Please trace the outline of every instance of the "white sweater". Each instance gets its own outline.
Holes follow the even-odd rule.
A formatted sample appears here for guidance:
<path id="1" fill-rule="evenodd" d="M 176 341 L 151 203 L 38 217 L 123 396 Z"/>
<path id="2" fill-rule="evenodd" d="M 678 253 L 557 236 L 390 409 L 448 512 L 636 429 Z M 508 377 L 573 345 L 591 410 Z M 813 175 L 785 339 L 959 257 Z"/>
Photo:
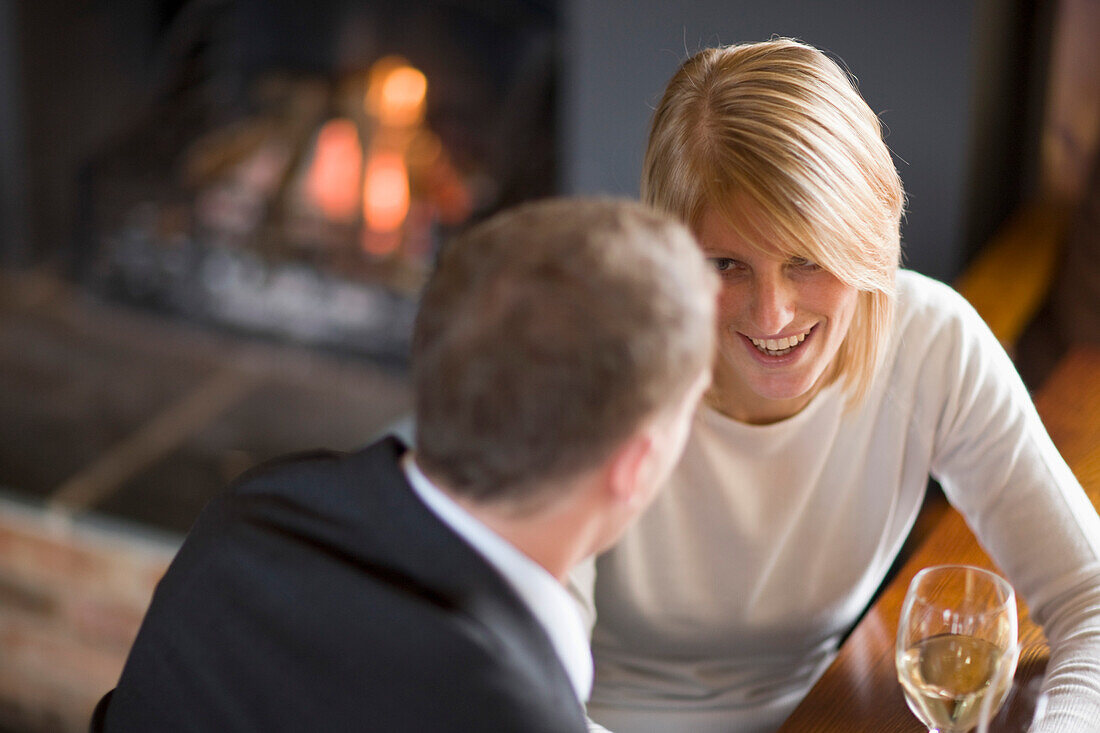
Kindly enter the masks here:
<path id="1" fill-rule="evenodd" d="M 1053 648 L 1045 685 L 1052 691 L 1042 731 L 1096 731 L 1100 723 L 1100 519 L 1046 433 L 1011 362 L 978 315 L 950 287 L 904 270 L 898 275 L 899 303 L 891 345 L 867 399 L 846 415 L 844 393 L 837 384 L 822 391 L 802 412 L 776 424 L 755 426 L 739 423 L 705 407 L 698 412 L 684 457 L 661 496 L 615 548 L 597 559 L 594 586 L 589 566 L 575 575 L 579 591 L 598 613 L 592 640 L 597 675 L 588 710 L 592 719 L 616 733 L 691 733 L 772 731 L 782 723 L 834 657 L 840 640 L 870 601 L 896 557 L 920 509 L 929 475 L 934 476 L 1043 626 Z"/>

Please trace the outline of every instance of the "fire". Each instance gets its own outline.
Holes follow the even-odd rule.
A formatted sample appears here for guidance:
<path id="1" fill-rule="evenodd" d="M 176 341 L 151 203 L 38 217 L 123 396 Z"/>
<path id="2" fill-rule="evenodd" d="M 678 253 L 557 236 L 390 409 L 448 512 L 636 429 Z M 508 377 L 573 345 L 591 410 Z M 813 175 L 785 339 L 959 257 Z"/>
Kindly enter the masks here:
<path id="1" fill-rule="evenodd" d="M 332 119 L 325 124 L 317 135 L 313 157 L 306 174 L 305 192 L 309 202 L 330 222 L 362 223 L 359 233 L 360 246 L 371 255 L 385 258 L 402 251 L 405 256 L 423 256 L 430 244 L 430 226 L 433 219 L 454 224 L 470 215 L 470 196 L 438 139 L 424 124 L 427 87 L 426 76 L 402 58 L 393 55 L 378 60 L 370 69 L 362 104 L 367 119 Z M 411 200 L 414 188 L 419 200 Z"/>
<path id="2" fill-rule="evenodd" d="M 313 161 L 309 168 L 305 185 L 307 198 L 328 218 L 337 221 L 352 220 L 357 215 L 358 199 L 357 192 L 362 173 L 363 152 L 357 128 L 351 120 L 344 118 L 329 120 L 321 129 L 317 137 Z"/>
<path id="3" fill-rule="evenodd" d="M 410 65 L 401 57 L 389 56 L 381 59 L 372 66 L 364 106 L 366 112 L 377 118 L 380 124 L 387 127 L 410 127 L 419 124 L 423 119 L 427 87 L 427 81 L 424 74 Z"/>
<path id="4" fill-rule="evenodd" d="M 379 59 L 371 68 L 364 104 L 364 110 L 378 122 L 372 149 L 367 160 L 363 186 L 363 216 L 367 231 L 363 239 L 364 247 L 373 254 L 389 254 L 400 245 L 399 231 L 405 223 L 410 207 L 410 192 L 409 169 L 405 159 L 410 141 L 423 120 L 427 87 L 426 76 L 397 55 Z"/>
<path id="5" fill-rule="evenodd" d="M 387 151 L 376 151 L 371 156 L 367 164 L 363 195 L 363 208 L 365 221 L 370 230 L 380 233 L 393 232 L 402 226 L 408 213 L 410 201 L 408 170 L 401 155 Z"/>

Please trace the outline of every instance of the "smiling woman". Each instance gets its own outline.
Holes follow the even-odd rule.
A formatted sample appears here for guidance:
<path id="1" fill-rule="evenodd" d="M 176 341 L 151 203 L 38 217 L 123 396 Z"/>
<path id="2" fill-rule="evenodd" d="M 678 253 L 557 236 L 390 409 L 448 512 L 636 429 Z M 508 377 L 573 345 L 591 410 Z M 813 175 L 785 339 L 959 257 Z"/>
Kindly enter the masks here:
<path id="1" fill-rule="evenodd" d="M 688 59 L 673 77 L 654 115 L 641 185 L 645 200 L 687 222 L 721 279 L 714 384 L 695 417 L 683 458 L 648 513 L 575 584 L 595 620 L 591 639 L 597 674 L 588 710 L 592 720 L 618 733 L 764 733 L 776 730 L 832 660 L 840 641 L 860 616 L 896 559 L 922 504 L 930 475 L 936 478 L 1045 629 L 1053 649 L 1045 683 L 1054 731 L 1091 731 L 1100 714 L 1100 519 L 1049 439 L 1010 360 L 975 311 L 946 285 L 898 268 L 903 191 L 876 117 L 838 64 L 803 42 L 780 40 L 705 50 Z"/>
<path id="2" fill-rule="evenodd" d="M 722 285 L 718 303 L 719 340 L 713 387 L 707 402 L 721 413 L 750 425 L 772 422 L 792 416 L 805 407 L 820 389 L 834 379 L 836 354 L 848 333 L 856 307 L 859 291 L 807 258 L 783 254 L 781 246 L 747 242 L 738 228 L 714 208 L 707 208 L 696 231 L 704 253 L 720 273 Z"/>

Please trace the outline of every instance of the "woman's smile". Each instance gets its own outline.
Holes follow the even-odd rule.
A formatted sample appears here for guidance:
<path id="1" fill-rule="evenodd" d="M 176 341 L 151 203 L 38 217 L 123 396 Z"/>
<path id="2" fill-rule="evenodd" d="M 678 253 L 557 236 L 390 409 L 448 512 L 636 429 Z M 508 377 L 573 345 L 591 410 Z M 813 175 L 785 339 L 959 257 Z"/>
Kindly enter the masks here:
<path id="1" fill-rule="evenodd" d="M 786 336 L 764 337 L 756 337 L 743 333 L 739 334 L 750 342 L 753 348 L 769 360 L 763 363 L 786 363 L 786 361 L 780 361 L 781 357 L 787 356 L 799 351 L 806 340 L 812 333 L 812 328 Z"/>

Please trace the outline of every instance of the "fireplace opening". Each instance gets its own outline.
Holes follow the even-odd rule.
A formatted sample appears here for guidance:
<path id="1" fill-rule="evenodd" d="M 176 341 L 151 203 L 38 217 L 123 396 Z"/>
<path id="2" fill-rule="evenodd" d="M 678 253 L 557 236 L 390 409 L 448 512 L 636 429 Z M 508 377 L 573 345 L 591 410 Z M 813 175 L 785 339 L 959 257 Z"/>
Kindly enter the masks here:
<path id="1" fill-rule="evenodd" d="M 160 93 L 113 140 L 89 157 L 80 174 L 75 267 L 79 281 L 99 294 L 247 333 L 283 339 L 403 364 L 418 291 L 441 245 L 454 233 L 501 208 L 555 191 L 555 81 L 558 54 L 556 5 L 544 2 L 472 2 L 370 3 L 330 0 L 308 3 L 182 2 L 157 38 L 167 47 Z"/>

